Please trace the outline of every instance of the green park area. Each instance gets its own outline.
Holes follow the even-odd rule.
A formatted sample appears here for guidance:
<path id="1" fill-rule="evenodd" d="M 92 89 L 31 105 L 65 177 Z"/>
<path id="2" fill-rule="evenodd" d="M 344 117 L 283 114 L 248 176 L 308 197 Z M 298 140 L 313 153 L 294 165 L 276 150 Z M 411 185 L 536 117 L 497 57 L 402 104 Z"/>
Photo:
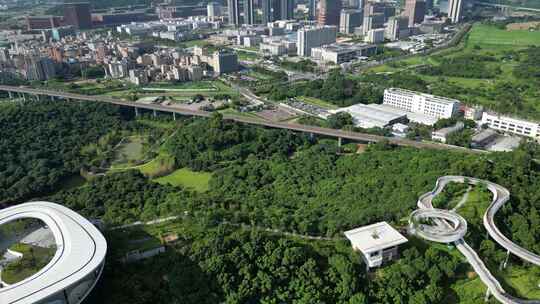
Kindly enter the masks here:
<path id="1" fill-rule="evenodd" d="M 489 23 L 475 23 L 457 46 L 434 53 L 428 56 L 415 56 L 402 60 L 389 63 L 369 69 L 356 79 L 363 82 L 367 81 L 384 86 L 395 86 L 458 99 L 466 104 L 473 105 L 482 105 L 497 112 L 510 114 L 534 120 L 540 120 L 540 109 L 537 76 L 540 71 L 540 31 L 518 30 L 508 30 Z"/>
<path id="2" fill-rule="evenodd" d="M 155 179 L 155 181 L 161 184 L 169 184 L 175 186 L 181 186 L 185 188 L 189 188 L 194 190 L 198 192 L 206 192 L 209 188 L 209 182 L 212 176 L 212 173 L 202 172 L 195 172 L 187 168 L 183 168 L 175 171 L 169 175 Z"/>
<path id="3" fill-rule="evenodd" d="M 56 248 L 45 248 L 37 246 L 20 243 L 10 246 L 10 250 L 23 254 L 22 258 L 8 264 L 1 272 L 1 280 L 8 284 L 13 284 L 21 281 L 33 275 L 47 265 L 54 255 L 56 251 Z"/>
<path id="4" fill-rule="evenodd" d="M 489 25 L 480 24 L 476 24 L 472 29 L 469 35 L 469 43 L 473 44 L 486 45 L 497 48 L 503 48 L 511 46 L 513 48 L 517 47 L 540 46 L 540 31 L 516 30 L 509 30 L 497 28 Z"/>
<path id="5" fill-rule="evenodd" d="M 140 87 L 135 88 L 131 87 L 127 87 L 123 90 L 118 90 L 104 93 L 105 95 L 132 101 L 138 100 L 142 98 L 155 97 L 163 97 L 172 101 L 180 102 L 184 102 L 198 95 L 209 97 L 237 96 L 238 92 L 226 84 L 219 80 L 214 80 L 210 81 L 186 82 L 171 82 L 153 83 Z"/>
<path id="6" fill-rule="evenodd" d="M 132 166 L 136 163 L 143 160 L 144 156 L 144 144 L 147 139 L 143 136 L 132 136 L 123 138 L 119 144 L 115 148 L 114 154 L 115 154 L 112 164 L 113 167 Z"/>
<path id="7" fill-rule="evenodd" d="M 461 184 L 450 184 L 433 203 L 438 204 L 437 208 L 449 209 L 457 207 L 456 212 L 464 217 L 468 224 L 468 232 L 465 240 L 475 248 L 490 270 L 501 283 L 504 289 L 511 294 L 518 297 L 528 299 L 540 299 L 540 267 L 524 264 L 517 258 L 510 259 L 507 268 L 501 270 L 500 265 L 506 257 L 505 251 L 499 251 L 495 244 L 486 237 L 487 233 L 483 226 L 483 217 L 492 200 L 492 194 L 485 186 L 479 185 L 471 187 Z M 486 288 L 474 272 L 470 269 L 465 271 L 464 277 L 454 283 L 451 287 L 457 294 L 449 296 L 449 302 L 464 303 L 475 303 L 484 299 Z M 458 206 L 464 197 L 466 198 L 464 204 Z M 454 247 L 454 252 L 459 253 Z M 492 299 L 493 303 L 498 303 Z"/>

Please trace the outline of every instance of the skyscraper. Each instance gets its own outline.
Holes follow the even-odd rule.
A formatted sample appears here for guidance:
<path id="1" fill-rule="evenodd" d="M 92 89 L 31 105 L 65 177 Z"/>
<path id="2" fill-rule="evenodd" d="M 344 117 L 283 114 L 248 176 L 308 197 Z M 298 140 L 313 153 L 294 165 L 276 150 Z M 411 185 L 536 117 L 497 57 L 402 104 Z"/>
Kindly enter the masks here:
<path id="1" fill-rule="evenodd" d="M 340 25 L 339 32 L 347 34 L 351 34 L 354 33 L 355 28 L 361 26 L 362 24 L 363 18 L 362 11 L 360 10 L 342 10 L 341 12 L 340 21 Z"/>
<path id="2" fill-rule="evenodd" d="M 210 20 L 214 20 L 216 17 L 221 15 L 221 11 L 220 6 L 218 3 L 214 2 L 210 2 L 207 6 L 207 15 Z"/>
<path id="3" fill-rule="evenodd" d="M 228 14 L 229 24 L 233 25 L 238 26 L 240 22 L 240 11 L 239 0 L 228 0 Z"/>
<path id="4" fill-rule="evenodd" d="M 255 20 L 254 17 L 254 0 L 244 0 L 244 19 L 243 23 L 246 24 L 254 24 Z"/>
<path id="5" fill-rule="evenodd" d="M 272 8 L 272 0 L 261 0 L 262 19 L 262 23 L 265 24 L 266 24 L 273 21 Z"/>
<path id="6" fill-rule="evenodd" d="M 408 17 L 409 19 L 409 27 L 413 27 L 415 25 L 413 24 L 418 24 L 423 22 L 425 17 L 426 5 L 425 0 L 406 0 L 405 9 L 404 15 Z"/>
<path id="7" fill-rule="evenodd" d="M 311 20 L 315 20 L 317 16 L 317 1 L 315 0 L 308 0 L 309 2 L 309 16 Z"/>
<path id="8" fill-rule="evenodd" d="M 52 60 L 48 58 L 42 58 L 35 56 L 25 58 L 25 72 L 27 80 L 33 80 L 42 81 L 51 79 L 56 76 L 55 68 L 54 64 Z"/>
<path id="9" fill-rule="evenodd" d="M 462 0 L 449 0 L 448 11 L 448 17 L 451 19 L 452 23 L 457 23 L 461 20 L 462 16 Z"/>
<path id="10" fill-rule="evenodd" d="M 336 42 L 337 34 L 337 28 L 334 26 L 324 26 L 322 27 L 306 28 L 302 29 L 297 32 L 297 40 L 298 44 L 297 53 L 300 56 L 308 57 L 311 56 L 311 49 L 317 47 L 334 43 Z"/>
<path id="11" fill-rule="evenodd" d="M 332 25 L 339 26 L 339 21 L 341 9 L 342 7 L 341 0 L 321 0 L 319 3 L 319 13 L 317 17 L 317 21 L 319 25 Z"/>
<path id="12" fill-rule="evenodd" d="M 280 16 L 279 19 L 284 20 L 289 20 L 294 18 L 294 0 L 276 0 L 277 3 L 279 1 Z"/>
<path id="13" fill-rule="evenodd" d="M 386 29 L 386 37 L 391 40 L 393 41 L 401 39 L 406 37 L 409 36 L 408 23 L 408 19 L 407 17 L 399 16 L 394 16 L 389 18 L 388 25 Z"/>
<path id="14" fill-rule="evenodd" d="M 65 3 L 64 6 L 64 19 L 66 24 L 72 26 L 77 29 L 90 29 L 92 26 L 91 12 L 89 3 Z"/>

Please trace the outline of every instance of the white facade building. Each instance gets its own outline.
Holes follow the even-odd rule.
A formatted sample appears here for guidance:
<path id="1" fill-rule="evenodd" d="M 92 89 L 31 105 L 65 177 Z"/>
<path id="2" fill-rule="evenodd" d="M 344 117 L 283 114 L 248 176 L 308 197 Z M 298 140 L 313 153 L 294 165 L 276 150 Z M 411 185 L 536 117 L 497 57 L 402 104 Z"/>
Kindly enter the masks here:
<path id="1" fill-rule="evenodd" d="M 458 122 L 456 125 L 438 130 L 432 132 L 432 140 L 438 141 L 444 143 L 446 143 L 450 135 L 460 131 L 464 129 L 465 126 L 463 122 Z"/>
<path id="2" fill-rule="evenodd" d="M 399 257 L 398 246 L 409 241 L 386 222 L 381 222 L 351 230 L 344 233 L 351 243 L 353 249 L 361 252 L 364 261 L 368 269 L 374 267 L 380 267 L 386 262 L 393 260 Z"/>
<path id="3" fill-rule="evenodd" d="M 414 113 L 419 113 L 439 119 L 446 118 L 450 118 L 458 112 L 460 104 L 460 101 L 453 99 L 422 93 L 396 88 L 385 89 L 383 104 L 388 105 Z"/>
<path id="4" fill-rule="evenodd" d="M 337 38 L 337 28 L 334 26 L 325 26 L 321 27 L 306 28 L 302 29 L 297 32 L 297 52 L 298 56 L 309 57 L 311 54 L 311 49 L 315 47 L 321 47 L 319 46 L 335 43 Z"/>
<path id="5" fill-rule="evenodd" d="M 373 29 L 368 31 L 365 40 L 365 42 L 377 44 L 377 43 L 381 43 L 384 42 L 385 34 L 386 30 L 383 28 L 379 28 L 381 29 Z"/>
<path id="6" fill-rule="evenodd" d="M 448 17 L 451 19 L 452 23 L 458 23 L 461 19 L 462 18 L 463 2 L 462 0 L 449 0 L 448 7 Z"/>
<path id="7" fill-rule="evenodd" d="M 533 122 L 502 115 L 496 113 L 484 112 L 482 118 L 482 124 L 487 124 L 490 128 L 501 131 L 537 139 L 535 140 L 540 141 L 540 124 L 536 122 Z"/>

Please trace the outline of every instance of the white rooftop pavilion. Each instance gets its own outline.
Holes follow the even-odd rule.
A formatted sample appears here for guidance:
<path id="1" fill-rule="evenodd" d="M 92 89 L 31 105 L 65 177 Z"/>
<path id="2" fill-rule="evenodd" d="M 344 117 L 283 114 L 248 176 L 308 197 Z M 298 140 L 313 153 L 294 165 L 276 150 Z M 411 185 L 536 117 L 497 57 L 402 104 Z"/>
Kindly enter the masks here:
<path id="1" fill-rule="evenodd" d="M 378 223 L 362 227 L 351 230 L 344 233 L 347 238 L 351 242 L 353 249 L 361 252 L 363 259 L 366 264 L 367 268 L 378 267 L 384 263 L 392 260 L 398 258 L 398 246 L 407 242 L 407 239 L 395 229 L 386 222 L 380 222 Z"/>

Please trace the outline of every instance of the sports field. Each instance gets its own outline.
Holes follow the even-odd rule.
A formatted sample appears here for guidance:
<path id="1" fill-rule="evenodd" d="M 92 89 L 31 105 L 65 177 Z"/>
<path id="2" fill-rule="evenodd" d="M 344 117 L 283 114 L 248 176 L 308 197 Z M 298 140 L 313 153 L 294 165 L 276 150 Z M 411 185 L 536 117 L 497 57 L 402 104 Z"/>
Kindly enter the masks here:
<path id="1" fill-rule="evenodd" d="M 475 24 L 470 32 L 468 42 L 471 45 L 488 45 L 511 46 L 520 46 L 525 47 L 533 45 L 540 45 L 540 31 L 515 30 L 511 31 L 501 29 L 491 26 L 480 24 Z"/>

